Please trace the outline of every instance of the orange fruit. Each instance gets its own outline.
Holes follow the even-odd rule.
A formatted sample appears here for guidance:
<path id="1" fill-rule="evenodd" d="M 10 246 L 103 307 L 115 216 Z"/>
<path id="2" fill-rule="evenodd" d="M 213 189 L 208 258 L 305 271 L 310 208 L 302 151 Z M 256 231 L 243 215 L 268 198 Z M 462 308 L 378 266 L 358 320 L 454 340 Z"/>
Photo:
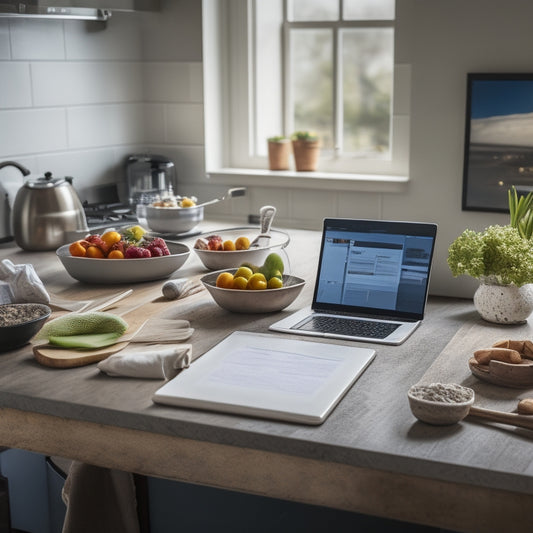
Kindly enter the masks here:
<path id="1" fill-rule="evenodd" d="M 104 254 L 102 250 L 96 246 L 91 245 L 87 248 L 86 252 L 85 257 L 96 258 L 103 258 Z"/>
<path id="2" fill-rule="evenodd" d="M 247 289 L 254 290 L 262 290 L 267 288 L 267 282 L 265 276 L 261 273 L 257 273 L 252 275 L 248 281 L 247 285 Z"/>
<path id="3" fill-rule="evenodd" d="M 223 242 L 223 247 L 224 251 L 234 251 L 236 248 L 235 243 L 231 240 L 227 240 Z"/>
<path id="4" fill-rule="evenodd" d="M 123 252 L 117 249 L 113 250 L 112 250 L 108 253 L 107 258 L 112 259 L 124 259 L 124 255 Z"/>
<path id="5" fill-rule="evenodd" d="M 108 248 L 122 239 L 122 235 L 116 231 L 108 231 L 101 235 L 101 239 L 105 242 Z"/>
<path id="6" fill-rule="evenodd" d="M 83 240 L 79 240 L 70 244 L 69 249 L 69 253 L 73 256 L 79 257 L 83 257 L 86 256 L 86 249 L 88 244 L 90 244 Z"/>
<path id="7" fill-rule="evenodd" d="M 232 288 L 234 289 L 245 290 L 247 287 L 248 280 L 244 277 L 240 276 L 235 276 L 232 283 Z"/>
<path id="8" fill-rule="evenodd" d="M 246 250 L 248 249 L 250 245 L 250 241 L 247 237 L 241 236 L 242 237 L 238 237 L 235 241 L 235 246 L 236 250 Z"/>
<path id="9" fill-rule="evenodd" d="M 218 275 L 216 282 L 216 286 L 222 288 L 233 288 L 233 284 L 234 276 L 229 272 L 223 272 Z"/>

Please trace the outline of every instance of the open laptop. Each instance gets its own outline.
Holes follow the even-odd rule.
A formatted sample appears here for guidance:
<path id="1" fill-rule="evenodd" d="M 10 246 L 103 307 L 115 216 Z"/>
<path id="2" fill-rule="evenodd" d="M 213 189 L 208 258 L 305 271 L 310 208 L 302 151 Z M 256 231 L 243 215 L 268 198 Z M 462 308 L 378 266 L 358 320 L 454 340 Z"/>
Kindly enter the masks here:
<path id="1" fill-rule="evenodd" d="M 323 222 L 323 230 L 317 274 L 312 305 L 297 312 L 271 325 L 269 329 L 289 333 L 396 345 L 404 342 L 418 326 L 423 318 L 426 304 L 437 226 L 429 223 L 327 218 Z"/>

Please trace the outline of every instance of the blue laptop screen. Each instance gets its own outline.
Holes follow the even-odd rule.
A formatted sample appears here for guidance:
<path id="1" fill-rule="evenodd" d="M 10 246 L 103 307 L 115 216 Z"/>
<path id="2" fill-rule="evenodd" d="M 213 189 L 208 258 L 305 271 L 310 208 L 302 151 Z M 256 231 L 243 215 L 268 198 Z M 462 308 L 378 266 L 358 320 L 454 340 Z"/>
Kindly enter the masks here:
<path id="1" fill-rule="evenodd" d="M 321 251 L 313 304 L 315 309 L 354 313 L 355 311 L 381 315 L 393 315 L 406 318 L 418 319 L 423 317 L 426 302 L 436 231 L 435 224 L 341 219 L 325 219 Z"/>

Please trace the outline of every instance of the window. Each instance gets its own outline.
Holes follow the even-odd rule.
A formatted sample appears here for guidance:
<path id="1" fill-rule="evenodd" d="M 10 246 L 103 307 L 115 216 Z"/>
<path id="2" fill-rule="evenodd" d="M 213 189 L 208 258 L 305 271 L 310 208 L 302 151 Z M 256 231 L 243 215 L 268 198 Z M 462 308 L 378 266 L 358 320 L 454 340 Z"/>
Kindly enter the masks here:
<path id="1" fill-rule="evenodd" d="M 322 172 L 355 174 L 359 173 L 408 175 L 409 121 L 405 109 L 397 109 L 395 95 L 398 82 L 401 95 L 408 93 L 408 76 L 398 76 L 398 68 L 394 65 L 395 0 L 226 0 L 222 23 L 224 35 L 221 42 L 227 44 L 226 54 L 219 55 L 225 68 L 224 96 L 218 98 L 223 110 L 220 120 L 223 124 L 224 158 L 219 166 L 248 169 L 266 169 L 267 137 L 303 130 L 313 130 L 320 136 L 323 147 L 319 166 Z M 209 48 L 204 48 L 204 59 L 209 52 Z"/>

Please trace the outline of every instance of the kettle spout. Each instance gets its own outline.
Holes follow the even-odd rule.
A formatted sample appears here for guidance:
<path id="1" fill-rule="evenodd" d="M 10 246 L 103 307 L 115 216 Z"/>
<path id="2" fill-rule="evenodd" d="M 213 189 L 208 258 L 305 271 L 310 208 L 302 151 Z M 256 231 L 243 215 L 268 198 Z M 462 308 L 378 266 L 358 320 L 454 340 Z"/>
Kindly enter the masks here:
<path id="1" fill-rule="evenodd" d="M 25 167 L 19 163 L 18 163 L 14 161 L 3 161 L 5 162 L 0 162 L 0 169 L 8 166 L 12 166 L 18 168 L 23 175 L 26 176 L 30 174 L 30 170 Z"/>

